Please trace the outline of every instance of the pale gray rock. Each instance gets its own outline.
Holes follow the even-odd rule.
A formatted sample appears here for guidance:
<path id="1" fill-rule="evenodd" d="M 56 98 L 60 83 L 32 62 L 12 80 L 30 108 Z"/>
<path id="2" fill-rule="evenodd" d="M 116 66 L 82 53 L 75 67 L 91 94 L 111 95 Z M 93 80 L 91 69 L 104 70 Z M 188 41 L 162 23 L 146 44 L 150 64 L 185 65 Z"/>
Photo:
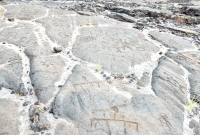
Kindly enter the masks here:
<path id="1" fill-rule="evenodd" d="M 77 15 L 77 13 L 73 11 L 70 11 L 66 9 L 56 8 L 49 8 L 49 12 L 48 16 L 52 17 L 55 16 L 72 16 Z"/>
<path id="2" fill-rule="evenodd" d="M 194 99 L 198 101 L 199 103 L 200 101 L 200 90 L 199 92 L 200 86 L 199 82 L 200 80 L 200 65 L 199 67 L 200 59 L 200 53 L 198 52 L 188 52 L 178 53 L 174 53 L 170 52 L 172 53 L 166 53 L 166 55 L 175 61 L 180 64 L 189 71 L 190 75 L 189 73 L 189 77 L 190 89 L 191 99 Z"/>
<path id="3" fill-rule="evenodd" d="M 51 47 L 47 41 L 42 42 L 42 45 L 39 45 L 39 41 L 34 33 L 34 31 L 35 27 L 33 25 L 26 23 L 19 23 L 19 24 L 13 27 L 3 29 L 0 33 L 0 41 L 5 41 L 9 43 L 14 44 L 18 47 L 20 48 L 24 48 L 24 51 L 27 56 L 32 57 L 38 56 L 41 55 L 47 55 L 51 54 L 52 50 Z"/>
<path id="4" fill-rule="evenodd" d="M 164 46 L 176 51 L 184 50 L 189 49 L 195 49 L 195 47 L 196 46 L 192 45 L 192 43 L 187 40 L 177 36 L 167 33 L 156 31 L 151 31 L 149 34 L 156 40 L 164 45 Z"/>
<path id="5" fill-rule="evenodd" d="M 77 26 L 85 27 L 86 26 L 92 26 L 96 27 L 107 26 L 114 26 L 112 27 L 116 26 L 120 28 L 122 27 L 125 28 L 123 27 L 128 27 L 132 26 L 128 23 L 125 23 L 117 21 L 112 19 L 104 18 L 100 16 L 77 16 L 73 18 L 74 20 L 74 25 Z"/>
<path id="6" fill-rule="evenodd" d="M 16 5 L 16 4 L 14 5 L 5 5 L 4 7 L 7 9 L 4 15 L 5 15 L 6 18 L 12 18 L 10 17 L 16 18 L 20 20 L 27 20 L 38 19 L 36 18 L 41 17 L 47 14 L 47 8 L 46 8 L 42 6 L 36 5 L 26 4 L 22 4 Z"/>
<path id="7" fill-rule="evenodd" d="M 13 25 L 10 23 L 6 23 L 6 21 L 1 19 L 0 17 L 0 31 L 7 27 Z"/>
<path id="8" fill-rule="evenodd" d="M 115 93 L 113 89 L 107 84 L 98 79 L 82 66 L 77 66 L 74 70 L 74 72 L 69 78 L 58 94 L 55 100 L 54 107 L 54 114 L 62 118 L 66 119 L 70 119 L 75 125 L 78 129 L 81 135 L 105 135 L 109 134 L 120 135 L 134 135 L 132 134 L 143 135 L 147 134 L 156 135 L 161 135 L 165 134 L 176 135 L 181 135 L 183 126 L 183 115 L 182 111 L 173 105 L 167 103 L 162 101 L 162 100 L 151 95 L 144 95 L 137 91 L 133 89 L 129 88 L 129 90 L 132 94 L 132 99 L 125 96 Z"/>
<path id="9" fill-rule="evenodd" d="M 200 6 L 200 1 L 196 0 L 192 0 L 188 3 L 194 4 L 192 5 Z"/>
<path id="10" fill-rule="evenodd" d="M 57 16 L 53 17 L 48 17 L 37 20 L 35 21 L 41 23 L 46 29 L 46 33 L 50 39 L 54 42 L 55 42 L 64 47 L 67 47 L 72 35 L 73 29 L 73 22 L 70 17 L 71 16 L 66 16 L 60 17 Z"/>
<path id="11" fill-rule="evenodd" d="M 23 98 L 19 98 L 21 104 L 16 103 L 8 99 L 4 99 L 0 98 L 0 135 L 8 135 L 29 134 L 26 132 L 21 132 L 19 126 L 24 123 L 23 112 L 18 113 L 19 107 L 29 110 L 28 114 L 30 118 L 30 122 L 29 129 L 39 133 L 32 134 L 57 135 L 147 135 L 182 135 L 184 127 L 184 109 L 183 105 L 187 103 L 187 87 L 183 69 L 177 64 L 168 58 L 169 57 L 187 69 L 190 73 L 189 78 L 191 89 L 192 98 L 200 102 L 199 83 L 199 54 L 196 52 L 166 54 L 168 57 L 162 57 L 159 61 L 157 68 L 153 71 L 152 81 L 151 74 L 144 73 L 141 78 L 137 78 L 130 69 L 137 65 L 151 61 L 155 53 L 163 55 L 158 46 L 151 42 L 138 30 L 132 28 L 132 23 L 137 22 L 137 26 L 145 27 L 151 17 L 158 21 L 169 21 L 165 19 L 172 15 L 172 12 L 149 8 L 151 2 L 165 2 L 168 0 L 129 0 L 135 3 L 139 2 L 143 6 L 132 9 L 128 9 L 121 7 L 116 8 L 116 14 L 124 21 L 132 22 L 130 23 L 120 22 L 113 19 L 104 18 L 98 15 L 94 16 L 79 15 L 75 12 L 66 10 L 68 3 L 62 2 L 32 2 L 28 4 L 10 4 L 4 6 L 6 10 L 5 17 L 3 21 L 0 9 L 0 42 L 8 42 L 4 44 L 0 44 L 0 93 L 4 91 L 4 87 L 12 90 L 12 97 L 15 93 L 22 95 L 27 92 L 22 80 L 22 61 L 17 52 L 5 46 L 12 44 L 16 46 L 30 58 L 30 77 L 31 81 L 26 82 L 33 85 L 38 100 L 33 100 L 31 95 Z M 153 31 L 151 34 L 155 39 L 173 50 L 179 51 L 196 48 L 191 43 L 186 40 L 170 34 Z M 72 54 L 79 58 L 81 65 L 76 66 L 72 71 L 70 77 L 65 80 L 65 84 L 60 84 L 56 85 L 60 80 L 66 68 L 71 69 L 68 64 L 76 60 Z M 96 3 L 89 5 L 90 10 L 102 11 L 104 15 L 109 15 L 114 10 L 108 8 L 109 3 L 112 7 L 120 3 L 113 2 L 105 3 L 105 5 L 95 5 Z M 86 63 L 97 64 L 102 67 L 102 71 L 107 70 L 102 75 L 104 79 L 100 79 L 85 65 L 81 64 Z M 156 96 L 142 93 L 140 87 L 145 87 L 151 84 Z M 176 27 L 172 29 L 189 34 L 198 36 L 198 27 L 195 31 Z M 199 124 L 195 121 L 191 121 L 189 126 L 194 129 L 195 134 L 199 134 Z M 84 8 L 86 3 L 74 7 L 76 11 L 80 11 L 83 5 L 83 11 L 78 13 L 90 15 Z M 197 17 L 189 18 L 182 18 L 175 15 L 174 18 L 183 21 L 192 23 Z M 54 123 L 49 119 L 48 115 L 54 115 L 57 119 Z M 72 59 L 62 57 L 66 50 L 67 47 L 67 53 Z M 134 19 L 138 17 L 146 17 L 146 19 L 138 19 L 140 22 Z M 129 1 L 122 0 L 123 4 L 128 5 Z M 187 58 L 180 56 L 175 55 L 184 54 Z M 18 122 L 19 116 L 23 121 Z M 47 7 L 39 6 L 40 4 L 48 6 Z M 57 9 L 53 7 L 60 5 Z M 7 21 L 9 17 L 12 21 Z M 103 8 L 108 9 L 105 12 Z M 110 77 L 107 72 L 111 73 Z M 45 132 L 42 130 L 50 130 Z M 162 6 L 169 6 L 165 4 Z"/>
<path id="12" fill-rule="evenodd" d="M 47 103 L 54 95 L 54 91 L 56 90 L 55 83 L 60 79 L 66 65 L 67 60 L 58 55 L 54 56 L 42 56 L 31 59 L 30 67 L 31 71 L 30 74 L 31 80 L 37 96 L 42 103 Z"/>
<path id="13" fill-rule="evenodd" d="M 147 41 L 142 33 L 135 29 L 128 29 L 113 27 L 103 27 L 99 28 L 98 27 L 94 28 L 82 28 L 80 31 L 80 35 L 78 35 L 77 39 L 74 45 L 72 50 L 73 54 L 83 60 L 87 61 L 101 65 L 104 69 L 109 71 L 113 73 L 129 73 L 129 67 L 133 67 L 137 64 L 140 64 L 150 60 L 151 58 L 152 53 L 157 53 L 159 50 L 159 48 L 151 42 Z"/>
<path id="14" fill-rule="evenodd" d="M 116 21 L 106 19 L 101 17 L 87 16 L 64 16 L 60 15 L 62 16 L 47 17 L 40 19 L 36 20 L 36 22 L 41 23 L 46 29 L 46 33 L 50 39 L 65 48 L 72 42 L 71 40 L 73 32 L 74 31 L 76 26 L 82 27 L 89 26 L 95 26 L 106 25 L 122 27 L 127 27 L 128 24 L 126 23 L 120 23 Z"/>
<path id="15" fill-rule="evenodd" d="M 23 70 L 22 65 L 22 61 L 20 57 L 14 50 L 6 48 L 5 46 L 9 44 L 0 44 L 0 87 L 3 87 L 14 90 L 15 92 L 20 93 L 20 90 L 23 83 L 21 79 Z"/>
<path id="16" fill-rule="evenodd" d="M 173 104 L 180 108 L 180 109 L 184 110 L 183 104 L 187 104 L 187 95 L 188 95 L 186 82 L 184 76 L 184 72 L 179 65 L 170 60 L 169 58 L 165 57 L 161 57 L 159 61 L 158 66 L 153 72 L 152 83 L 152 88 L 156 95 L 164 100 L 169 104 Z"/>
<path id="17" fill-rule="evenodd" d="M 95 13 L 82 11 L 77 11 L 77 13 L 81 15 L 90 16 L 95 15 Z"/>
<path id="18" fill-rule="evenodd" d="M 18 110 L 20 106 L 18 103 L 12 101 L 12 100 L 4 98 L 0 98 L 0 135 L 19 135 L 20 131 L 19 132 L 20 123 L 18 119 L 20 116 L 20 112 L 19 114 Z"/>
<path id="19" fill-rule="evenodd" d="M 107 10 L 106 9 L 103 13 L 102 11 L 102 15 L 107 16 L 111 14 L 111 11 Z"/>
<path id="20" fill-rule="evenodd" d="M 99 3 L 94 6 L 99 7 L 105 8 L 104 7 L 106 6 L 103 4 L 99 4 Z"/>
<path id="21" fill-rule="evenodd" d="M 72 125 L 67 124 L 69 125 L 65 124 L 67 123 L 61 122 L 63 123 L 59 123 L 56 127 L 55 132 L 54 134 L 57 135 L 81 135 L 81 133 L 79 134 L 78 128 L 77 128 Z"/>

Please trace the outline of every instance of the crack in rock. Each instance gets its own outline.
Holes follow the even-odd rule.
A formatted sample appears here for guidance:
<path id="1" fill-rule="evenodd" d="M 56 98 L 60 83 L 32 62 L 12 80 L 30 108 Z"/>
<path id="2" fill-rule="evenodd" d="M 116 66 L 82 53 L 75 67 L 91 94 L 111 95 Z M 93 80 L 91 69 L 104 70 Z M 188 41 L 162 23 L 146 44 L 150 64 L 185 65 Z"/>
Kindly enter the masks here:
<path id="1" fill-rule="evenodd" d="M 26 95 L 29 93 L 30 94 L 32 94 L 33 90 L 33 89 L 31 85 L 31 80 L 29 76 L 30 68 L 29 58 L 26 55 L 23 51 L 23 48 L 20 48 L 15 45 L 11 44 L 5 44 L 5 45 L 3 44 L 6 48 L 14 50 L 19 56 L 21 60 L 22 64 L 21 78 L 22 84 L 20 84 L 20 88 L 18 90 L 19 94 Z M 11 62 L 14 60 L 10 60 Z M 6 64 L 9 65 L 9 64 L 10 63 Z"/>
<path id="2" fill-rule="evenodd" d="M 161 3 L 147 3 L 145 4 L 143 0 L 139 0 L 135 3 L 113 2 L 82 2 L 74 4 L 71 2 L 43 2 L 39 1 L 26 3 L 22 2 L 7 4 L 0 6 L 0 51 L 0 134 L 37 135 L 60 135 L 64 134 L 87 135 L 107 134 L 134 135 L 132 134 L 140 135 L 151 134 L 190 135 L 199 133 L 199 106 L 195 106 L 192 115 L 187 106 L 194 102 L 190 99 L 195 97 L 195 101 L 199 102 L 199 93 L 198 89 L 199 61 L 198 45 L 194 45 L 199 42 L 198 33 L 199 29 L 198 25 L 190 25 L 180 24 L 171 20 L 197 22 L 192 12 L 195 8 L 195 16 L 200 9 L 192 7 L 190 11 L 182 5 Z M 113 16 L 124 21 L 130 21 L 134 23 L 122 22 L 108 18 Z M 179 16 L 176 12 L 180 12 L 183 10 L 182 14 L 188 14 Z M 165 26 L 165 30 L 160 28 Z M 131 8 L 125 8 L 125 5 Z M 182 33 L 175 32 L 175 30 Z"/>

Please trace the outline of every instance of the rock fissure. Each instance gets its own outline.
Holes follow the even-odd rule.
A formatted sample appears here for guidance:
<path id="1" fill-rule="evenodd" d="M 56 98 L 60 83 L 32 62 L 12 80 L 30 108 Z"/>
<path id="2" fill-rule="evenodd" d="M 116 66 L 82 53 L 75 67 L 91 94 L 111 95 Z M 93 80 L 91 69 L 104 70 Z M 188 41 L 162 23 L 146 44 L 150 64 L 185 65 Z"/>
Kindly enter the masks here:
<path id="1" fill-rule="evenodd" d="M 102 2 L 64 2 L 42 1 L 20 2 L 0 2 L 0 77 L 0 134 L 39 135 L 61 135 L 65 134 L 74 135 L 108 135 L 142 135 L 147 134 L 156 135 L 160 134 L 181 135 L 191 135 L 200 133 L 199 118 L 199 83 L 199 38 L 198 15 L 199 9 L 197 5 L 191 6 L 192 2 L 174 4 L 164 1 L 155 3 L 156 0 L 147 2 L 143 0 L 126 2 L 122 1 Z"/>

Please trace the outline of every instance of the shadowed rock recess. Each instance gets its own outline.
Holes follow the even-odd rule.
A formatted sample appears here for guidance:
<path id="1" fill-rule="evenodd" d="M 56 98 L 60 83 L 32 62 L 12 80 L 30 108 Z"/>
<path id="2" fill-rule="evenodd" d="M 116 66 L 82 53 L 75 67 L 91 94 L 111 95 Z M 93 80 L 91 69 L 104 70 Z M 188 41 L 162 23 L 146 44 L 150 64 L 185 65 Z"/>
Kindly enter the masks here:
<path id="1" fill-rule="evenodd" d="M 200 50 L 200 2 L 196 0 L 133 0 L 77 1 L 32 1 L 10 0 L 0 0 L 0 135 L 200 135 Z"/>

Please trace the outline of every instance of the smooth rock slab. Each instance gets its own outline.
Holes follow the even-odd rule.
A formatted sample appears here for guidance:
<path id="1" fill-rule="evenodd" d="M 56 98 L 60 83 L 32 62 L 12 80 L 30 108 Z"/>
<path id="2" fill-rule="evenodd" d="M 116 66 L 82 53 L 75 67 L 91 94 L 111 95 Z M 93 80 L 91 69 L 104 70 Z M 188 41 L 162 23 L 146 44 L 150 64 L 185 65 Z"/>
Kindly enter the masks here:
<path id="1" fill-rule="evenodd" d="M 195 47 L 196 46 L 192 45 L 192 43 L 187 40 L 177 36 L 167 33 L 156 31 L 151 31 L 149 34 L 156 40 L 161 43 L 166 47 L 170 48 L 176 51 L 191 49 L 195 49 Z"/>
<path id="2" fill-rule="evenodd" d="M 0 5 L 0 31 L 6 27 L 12 25 L 12 23 L 7 23 L 9 22 L 5 23 L 7 22 L 4 20 L 4 12 L 5 12 L 4 8 Z M 0 2 L 0 4 L 1 4 L 1 3 Z"/>
<path id="3" fill-rule="evenodd" d="M 125 27 L 129 27 L 129 28 L 133 26 L 130 23 L 120 22 L 112 19 L 104 18 L 100 16 L 77 16 L 75 17 L 74 18 L 74 24 L 77 26 L 85 27 L 88 26 L 98 27 L 107 26 L 123 28 Z"/>
<path id="4" fill-rule="evenodd" d="M 175 105 L 181 109 L 184 110 L 183 104 L 187 104 L 187 95 L 188 95 L 186 82 L 184 76 L 184 72 L 181 68 L 181 67 L 166 57 L 161 57 L 159 61 L 158 67 L 153 71 L 152 84 L 152 88 L 156 95 L 161 98 L 167 102 Z"/>
<path id="5" fill-rule="evenodd" d="M 19 107 L 19 104 L 16 103 L 8 99 L 2 98 L 0 98 L 0 120 L 1 118 L 0 123 L 0 134 L 3 135 L 17 135 L 19 134 L 19 130 L 20 122 L 19 123 L 18 119 L 20 115 L 18 111 Z"/>
<path id="6" fill-rule="evenodd" d="M 6 21 L 0 19 L 0 31 L 4 29 L 6 27 L 11 25 L 11 23 L 6 23 Z"/>
<path id="7" fill-rule="evenodd" d="M 48 16 L 52 17 L 55 16 L 73 16 L 77 15 L 77 13 L 73 11 L 70 11 L 66 9 L 56 8 L 49 8 L 49 12 Z"/>
<path id="8" fill-rule="evenodd" d="M 71 41 L 72 36 L 74 31 L 76 27 L 81 27 L 94 26 L 96 27 L 104 25 L 108 25 L 122 27 L 126 27 L 129 25 L 126 23 L 120 23 L 116 21 L 106 19 L 101 17 L 81 16 L 74 16 L 74 13 L 69 11 L 68 10 L 68 15 L 67 13 L 63 13 L 59 15 L 60 11 L 54 9 L 50 10 L 50 17 L 46 17 L 41 19 L 36 20 L 36 22 L 41 23 L 46 30 L 46 33 L 51 40 L 64 47 L 68 47 L 68 45 Z M 66 10 L 65 12 L 67 12 Z"/>
<path id="9" fill-rule="evenodd" d="M 64 16 L 60 17 L 56 16 L 54 17 L 48 17 L 36 20 L 36 22 L 41 23 L 46 29 L 46 33 L 50 39 L 54 42 L 59 43 L 57 44 L 64 46 L 62 47 L 67 47 L 72 35 L 73 29 L 73 22 L 70 18 L 69 16 Z"/>
<path id="10" fill-rule="evenodd" d="M 67 134 L 71 135 L 81 135 L 81 133 L 79 134 L 78 129 L 72 125 L 67 125 L 67 124 L 63 122 L 61 123 L 60 123 L 56 126 L 55 133 L 53 134 L 58 135 L 69 135 Z"/>
<path id="11" fill-rule="evenodd" d="M 176 107 L 172 105 L 166 103 L 162 101 L 162 100 L 151 95 L 144 95 L 135 90 L 130 88 L 129 90 L 132 94 L 132 97 L 125 95 L 118 94 L 118 90 L 114 90 L 107 84 L 98 79 L 91 73 L 87 69 L 82 66 L 78 66 L 74 69 L 74 73 L 69 77 L 67 81 L 58 94 L 55 100 L 54 107 L 54 113 L 62 118 L 69 119 L 75 124 L 81 134 L 82 135 L 108 135 L 106 134 L 115 135 L 135 135 L 133 134 L 142 135 L 148 134 L 155 135 L 161 135 L 165 134 L 176 135 L 181 135 L 183 126 L 183 115 L 181 111 Z"/>
<path id="12" fill-rule="evenodd" d="M 47 55 L 51 54 L 52 51 L 50 46 L 48 42 L 44 41 L 42 45 L 39 45 L 39 41 L 34 33 L 35 29 L 36 28 L 32 25 L 27 23 L 19 23 L 19 24 L 13 27 L 3 29 L 0 33 L 0 41 L 5 41 L 9 43 L 14 44 L 20 48 L 24 48 L 24 51 L 27 56 L 32 57 L 38 56 L 41 55 Z"/>
<path id="13" fill-rule="evenodd" d="M 54 56 L 42 56 L 31 59 L 30 66 L 31 71 L 30 74 L 31 80 L 37 96 L 42 103 L 47 103 L 54 95 L 55 89 L 56 91 L 55 83 L 60 79 L 63 72 L 64 72 L 64 68 L 66 65 L 67 60 L 58 55 Z"/>
<path id="14" fill-rule="evenodd" d="M 175 61 L 180 64 L 189 71 L 190 75 L 189 73 L 190 92 L 191 96 L 192 99 L 196 99 L 199 103 L 200 101 L 200 82 L 199 84 L 200 80 L 200 53 L 198 52 L 184 52 L 186 53 L 182 52 L 184 53 L 166 53 L 167 56 L 171 58 Z"/>
<path id="15" fill-rule="evenodd" d="M 194 5 L 200 6 L 200 1 L 196 0 L 191 0 L 193 1 L 188 2 Z"/>
<path id="16" fill-rule="evenodd" d="M 150 60 L 153 53 L 156 53 L 160 50 L 157 46 L 150 42 L 145 39 L 144 35 L 137 30 L 135 29 L 128 29 L 113 27 L 102 27 L 100 28 L 84 28 L 80 29 L 80 35 L 78 35 L 77 39 L 74 45 L 72 50 L 73 54 L 83 60 L 97 64 L 101 65 L 104 69 L 109 71 L 113 73 L 130 73 L 129 69 L 130 67 L 134 67 L 136 64 L 140 64 Z"/>
<path id="17" fill-rule="evenodd" d="M 6 5 L 4 6 L 7 10 L 5 14 L 3 15 L 7 18 L 16 18 L 20 20 L 30 20 L 35 19 L 39 17 L 41 17 L 47 14 L 47 8 L 46 8 L 42 6 L 37 5 L 25 4 L 20 4 L 18 5 Z"/>
<path id="18" fill-rule="evenodd" d="M 22 61 L 20 57 L 14 50 L 6 48 L 5 46 L 9 44 L 0 44 L 0 87 L 3 87 L 14 90 L 15 92 L 20 93 L 20 87 L 23 83 L 21 79 L 23 71 L 22 65 Z"/>

